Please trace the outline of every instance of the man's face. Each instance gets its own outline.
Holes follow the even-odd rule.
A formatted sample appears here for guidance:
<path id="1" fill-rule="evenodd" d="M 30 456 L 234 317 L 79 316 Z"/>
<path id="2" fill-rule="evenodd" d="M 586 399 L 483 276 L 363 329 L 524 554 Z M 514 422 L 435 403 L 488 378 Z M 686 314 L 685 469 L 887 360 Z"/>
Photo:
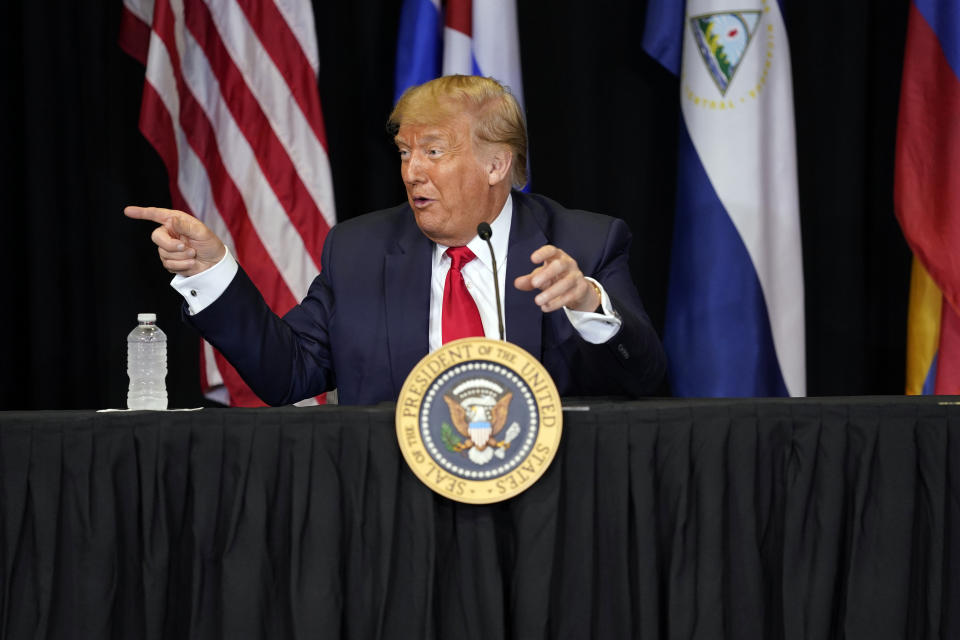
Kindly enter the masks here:
<path id="1" fill-rule="evenodd" d="M 435 125 L 401 125 L 395 139 L 401 157 L 401 174 L 405 185 L 409 203 L 414 212 L 418 226 L 427 237 L 438 243 L 449 246 L 464 245 L 472 239 L 480 222 L 494 220 L 499 213 L 497 195 L 491 187 L 490 173 L 473 141 L 470 116 L 461 114 Z"/>

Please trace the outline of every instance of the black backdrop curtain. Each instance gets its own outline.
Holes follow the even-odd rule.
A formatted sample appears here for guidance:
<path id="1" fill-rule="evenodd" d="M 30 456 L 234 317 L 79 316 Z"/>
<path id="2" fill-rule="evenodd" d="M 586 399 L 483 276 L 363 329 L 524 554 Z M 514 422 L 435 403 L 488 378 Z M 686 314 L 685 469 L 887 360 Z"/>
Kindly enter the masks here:
<path id="1" fill-rule="evenodd" d="M 172 406 L 199 406 L 196 335 L 179 322 L 179 303 L 149 241 L 150 226 L 123 218 L 125 203 L 169 205 L 165 169 L 136 128 L 144 70 L 116 46 L 121 3 L 83 3 L 55 0 L 43 3 L 20 2 L 8 7 L 0 31 L 7 70 L 1 101 L 6 129 L 2 178 L 5 312 L 1 314 L 0 409 L 121 407 L 125 400 L 125 337 L 140 311 L 155 311 L 170 338 L 168 387 Z M 909 257 L 892 210 L 893 153 L 907 2 L 785 0 L 785 11 L 793 58 L 807 319 L 808 390 L 811 396 L 902 392 Z M 646 2 L 629 0 L 518 0 L 534 190 L 568 205 L 626 218 L 635 234 L 633 265 L 636 280 L 656 326 L 662 330 L 672 227 L 678 105 L 676 81 L 639 49 Z M 338 2 L 314 0 L 321 61 L 320 82 L 339 219 L 401 202 L 403 195 L 395 155 L 383 126 L 391 105 L 395 41 L 400 1 Z"/>

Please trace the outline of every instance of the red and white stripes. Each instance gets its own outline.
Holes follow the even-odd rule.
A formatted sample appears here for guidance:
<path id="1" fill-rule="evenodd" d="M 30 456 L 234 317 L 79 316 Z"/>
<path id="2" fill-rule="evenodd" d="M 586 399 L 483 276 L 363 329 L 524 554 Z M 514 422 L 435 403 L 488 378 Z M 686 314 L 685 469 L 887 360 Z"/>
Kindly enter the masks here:
<path id="1" fill-rule="evenodd" d="M 275 312 L 282 314 L 304 296 L 318 272 L 323 241 L 336 216 L 317 81 L 318 60 L 312 8 L 308 0 L 125 0 L 120 42 L 126 51 L 147 66 L 139 127 L 166 163 L 174 206 L 196 215 L 227 243 Z M 205 344 L 202 371 L 205 393 L 224 383 L 232 405 L 262 405 L 222 357 Z"/>

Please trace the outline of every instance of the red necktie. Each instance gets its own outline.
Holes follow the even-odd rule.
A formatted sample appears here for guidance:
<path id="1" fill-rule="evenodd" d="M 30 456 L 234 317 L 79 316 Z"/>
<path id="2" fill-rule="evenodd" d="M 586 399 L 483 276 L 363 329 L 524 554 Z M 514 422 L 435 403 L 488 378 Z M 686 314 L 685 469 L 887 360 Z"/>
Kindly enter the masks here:
<path id="1" fill-rule="evenodd" d="M 468 291 L 461 272 L 462 266 L 475 258 L 475 254 L 465 246 L 447 248 L 446 254 L 451 258 L 451 266 L 447 274 L 444 289 L 442 307 L 442 344 L 461 338 L 485 335 L 480 315 L 476 303 Z"/>

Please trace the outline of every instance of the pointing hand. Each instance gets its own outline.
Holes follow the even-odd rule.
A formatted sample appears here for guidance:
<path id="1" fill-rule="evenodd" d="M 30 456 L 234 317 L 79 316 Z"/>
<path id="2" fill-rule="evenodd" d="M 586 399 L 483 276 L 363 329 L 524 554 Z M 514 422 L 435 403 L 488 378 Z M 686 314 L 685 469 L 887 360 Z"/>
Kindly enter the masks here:
<path id="1" fill-rule="evenodd" d="M 169 272 L 185 276 L 192 276 L 214 266 L 226 253 L 225 245 L 211 230 L 195 217 L 181 211 L 152 207 L 127 206 L 124 210 L 125 215 L 131 218 L 154 221 L 160 225 L 153 231 L 151 239 L 157 245 L 160 258 L 163 265 Z"/>

